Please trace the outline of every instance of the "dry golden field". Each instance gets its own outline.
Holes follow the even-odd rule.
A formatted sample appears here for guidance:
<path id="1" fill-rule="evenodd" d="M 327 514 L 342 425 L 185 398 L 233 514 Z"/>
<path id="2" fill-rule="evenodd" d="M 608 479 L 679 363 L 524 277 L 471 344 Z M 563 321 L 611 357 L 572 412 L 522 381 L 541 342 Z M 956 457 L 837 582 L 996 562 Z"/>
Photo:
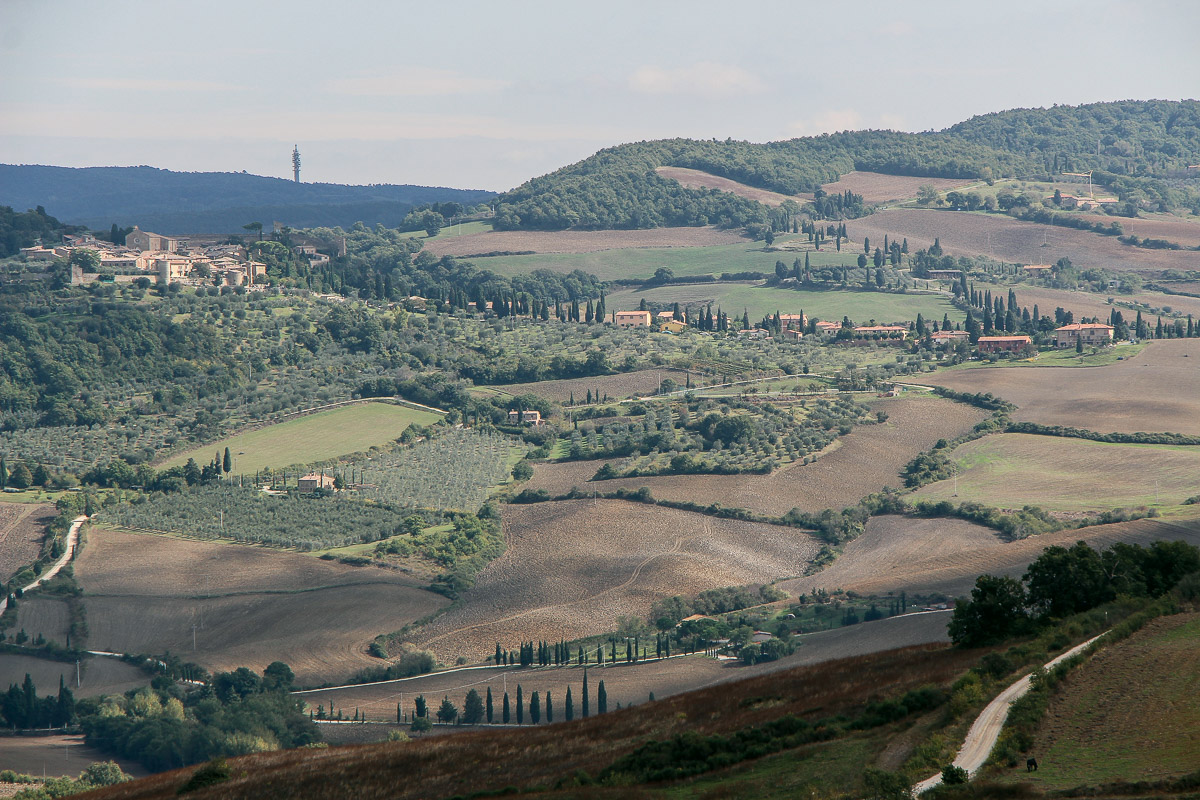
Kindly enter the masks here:
<path id="1" fill-rule="evenodd" d="M 662 166 L 654 170 L 662 177 L 676 181 L 687 189 L 709 189 L 731 193 L 770 206 L 778 206 L 788 200 L 801 203 L 806 199 L 811 199 L 812 195 L 800 196 L 791 196 L 768 190 L 750 186 L 733 180 L 702 171 L 688 168 Z"/>
<path id="2" fill-rule="evenodd" d="M 434 620 L 416 635 L 416 642 L 446 660 L 461 654 L 474 661 L 492 653 L 497 641 L 574 639 L 614 630 L 620 615 L 647 615 L 653 602 L 676 594 L 691 595 L 707 589 L 761 582 L 801 573 L 818 550 L 818 542 L 804 532 L 786 527 L 711 518 L 703 515 L 618 500 L 581 500 L 506 506 L 502 515 L 508 551 L 481 571 L 475 586 L 465 594 L 465 603 Z"/>
<path id="3" fill-rule="evenodd" d="M 54 506 L 0 502 L 0 582 L 6 582 L 22 567 L 32 563 L 38 557 L 46 528 L 56 512 Z"/>
<path id="4" fill-rule="evenodd" d="M 336 680 L 379 662 L 365 653 L 375 635 L 392 631 L 447 604 L 445 598 L 422 589 L 418 583 L 400 573 L 377 568 L 357 568 L 300 555 L 247 546 L 94 529 L 74 571 L 85 593 L 90 648 L 122 652 L 173 653 L 213 670 L 247 666 L 259 671 L 274 659 L 291 665 L 300 684 Z"/>
<path id="5" fill-rule="evenodd" d="M 865 495 L 887 486 L 900 487 L 899 470 L 911 459 L 941 438 L 952 438 L 972 428 L 987 413 L 967 405 L 922 394 L 912 393 L 898 398 L 873 401 L 871 408 L 889 414 L 886 423 L 860 426 L 838 440 L 833 447 L 811 464 L 794 463 L 767 475 L 693 475 L 628 478 L 587 483 L 603 462 L 569 462 L 536 466 L 531 488 L 544 488 L 554 496 L 569 491 L 572 486 L 606 493 L 621 488 L 648 487 L 655 498 L 746 508 L 759 513 L 778 516 L 796 507 L 813 512 L 852 505 Z"/>
<path id="6" fill-rule="evenodd" d="M 1200 339 L 1153 340 L 1137 355 L 1117 363 L 1095 367 L 1036 367 L 1032 366 L 952 370 L 921 377 L 920 381 L 968 392 L 990 392 L 1017 405 L 1014 420 L 1075 427 L 1102 432 L 1172 432 L 1200 436 Z"/>
<path id="7" fill-rule="evenodd" d="M 1106 548 L 1119 541 L 1146 546 L 1156 540 L 1178 540 L 1200 546 L 1200 519 L 1170 521 L 1143 519 L 1127 522 L 1060 531 L 996 545 L 963 547 L 961 534 L 950 540 L 959 542 L 950 546 L 945 553 L 922 556 L 918 547 L 905 557 L 894 556 L 887 561 L 888 570 L 880 570 L 881 559 L 870 542 L 852 551 L 850 547 L 832 566 L 815 575 L 781 583 L 781 587 L 794 593 L 807 592 L 814 588 L 836 589 L 881 595 L 890 592 L 937 592 L 952 596 L 967 595 L 980 574 L 1010 575 L 1019 578 L 1027 567 L 1047 547 L 1055 545 L 1068 547 L 1081 540 L 1098 549 Z"/>
<path id="8" fill-rule="evenodd" d="M 547 254 L 586 253 L 620 249 L 641 248 L 701 247 L 742 243 L 747 240 L 735 229 L 722 229 L 711 226 L 695 227 L 661 228 L 641 230 L 568 231 L 492 231 L 431 240 L 426 243 L 426 250 L 437 256 L 469 257 L 489 253 L 540 253 Z"/>
<path id="9" fill-rule="evenodd" d="M 843 193 L 847 190 L 863 196 L 865 203 L 874 204 L 894 202 L 915 199 L 921 185 L 931 185 L 940 192 L 961 188 L 978 182 L 968 180 L 887 175 L 873 172 L 860 172 L 856 171 L 845 174 L 835 183 L 826 184 L 822 187 L 828 194 Z"/>
<path id="10" fill-rule="evenodd" d="M 1005 261 L 1027 264 L 1055 263 L 1059 258 L 1068 257 L 1077 267 L 1151 273 L 1167 269 L 1187 270 L 1196 269 L 1200 263 L 1197 252 L 1154 250 L 1123 245 L 1113 237 L 1079 230 L 1019 221 L 1002 215 L 918 209 L 893 209 L 846 222 L 850 241 L 861 242 L 865 236 L 882 243 L 885 234 L 893 239 L 907 238 L 911 252 L 929 247 L 938 237 L 944 250 L 953 255 L 988 256 Z"/>

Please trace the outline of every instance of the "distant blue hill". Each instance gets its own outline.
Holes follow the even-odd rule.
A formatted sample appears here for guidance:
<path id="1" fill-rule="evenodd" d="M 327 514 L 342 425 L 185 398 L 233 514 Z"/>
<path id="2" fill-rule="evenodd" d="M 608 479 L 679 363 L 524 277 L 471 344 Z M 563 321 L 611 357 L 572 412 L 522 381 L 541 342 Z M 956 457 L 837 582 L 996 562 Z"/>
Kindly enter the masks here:
<path id="1" fill-rule="evenodd" d="M 496 196 L 488 191 L 405 185 L 353 185 L 306 183 L 242 173 L 178 172 L 143 166 L 73 168 L 32 165 L 0 165 L 0 204 L 22 211 L 40 206 L 63 222 L 107 230 L 114 222 L 122 227 L 134 225 L 163 234 L 206 233 L 243 233 L 242 225 L 257 220 L 268 228 L 275 221 L 294 227 L 335 226 L 349 227 L 359 220 L 370 227 L 378 223 L 395 228 L 413 206 L 435 202 L 456 202 L 471 206 Z"/>

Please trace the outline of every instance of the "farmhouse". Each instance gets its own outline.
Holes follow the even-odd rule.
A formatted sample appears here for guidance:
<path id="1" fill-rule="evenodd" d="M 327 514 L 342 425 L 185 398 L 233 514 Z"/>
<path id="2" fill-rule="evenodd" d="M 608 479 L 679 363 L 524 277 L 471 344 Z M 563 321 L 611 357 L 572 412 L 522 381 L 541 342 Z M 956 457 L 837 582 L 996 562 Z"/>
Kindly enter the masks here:
<path id="1" fill-rule="evenodd" d="M 659 329 L 664 332 L 679 333 L 686 329 L 687 325 L 682 322 L 673 319 L 661 320 L 659 324 Z"/>
<path id="2" fill-rule="evenodd" d="M 789 329 L 785 328 L 780 331 L 780 338 L 785 341 L 798 341 L 803 337 L 803 333 L 799 330 Z"/>
<path id="3" fill-rule="evenodd" d="M 895 339 L 904 340 L 908 332 L 908 328 L 900 325 L 875 325 L 871 326 L 858 326 L 853 329 L 854 338 L 891 339 Z"/>
<path id="4" fill-rule="evenodd" d="M 1002 352 L 1014 352 L 1033 345 L 1030 336 L 1020 335 L 1018 336 L 1000 336 L 980 337 L 977 342 L 978 349 L 983 353 Z"/>
<path id="5" fill-rule="evenodd" d="M 656 322 L 661 323 L 674 320 L 675 316 L 673 311 L 668 310 L 666 311 L 660 311 L 655 314 L 655 318 Z"/>
<path id="6" fill-rule="evenodd" d="M 524 410 L 520 412 L 516 410 L 512 410 L 508 412 L 508 420 L 509 424 L 521 424 L 539 426 L 544 424 L 539 411 L 535 410 Z"/>
<path id="7" fill-rule="evenodd" d="M 323 474 L 311 473 L 303 476 L 298 479 L 298 487 L 301 492 L 313 492 L 319 489 L 334 489 L 334 478 Z"/>
<path id="8" fill-rule="evenodd" d="M 944 330 L 933 332 L 930 337 L 935 344 L 943 344 L 948 342 L 965 341 L 969 340 L 969 333 L 965 331 Z"/>
<path id="9" fill-rule="evenodd" d="M 1055 347 L 1074 347 L 1081 339 L 1084 345 L 1107 345 L 1112 343 L 1114 336 L 1114 327 L 1105 324 L 1093 323 L 1073 323 L 1055 329 Z"/>
<path id="10" fill-rule="evenodd" d="M 798 314 L 780 314 L 779 319 L 783 329 L 804 331 L 802 330 L 808 326 L 808 319 L 806 314 L 802 313 Z"/>
<path id="11" fill-rule="evenodd" d="M 615 311 L 613 314 L 613 322 L 619 328 L 650 327 L 651 315 L 649 311 Z"/>
<path id="12" fill-rule="evenodd" d="M 927 273 L 928 278 L 933 279 L 948 279 L 957 280 L 961 278 L 962 274 L 961 270 L 939 269 L 935 270 L 928 270 Z"/>
<path id="13" fill-rule="evenodd" d="M 1053 266 L 1048 264 L 1043 264 L 1039 265 L 1028 265 L 1023 267 L 1023 270 L 1032 275 L 1039 276 L 1048 274 L 1053 270 Z"/>
<path id="14" fill-rule="evenodd" d="M 814 325 L 815 329 L 817 333 L 836 333 L 841 327 L 841 323 L 830 321 L 822 321 L 818 320 Z"/>

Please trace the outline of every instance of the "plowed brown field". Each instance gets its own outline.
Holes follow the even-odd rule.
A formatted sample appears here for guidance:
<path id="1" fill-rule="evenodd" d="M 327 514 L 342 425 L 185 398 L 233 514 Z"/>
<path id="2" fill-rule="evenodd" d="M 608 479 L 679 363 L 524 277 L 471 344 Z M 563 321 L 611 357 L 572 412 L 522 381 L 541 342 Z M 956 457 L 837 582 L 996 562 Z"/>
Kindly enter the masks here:
<path id="1" fill-rule="evenodd" d="M 1103 432 L 1173 432 L 1200 436 L 1200 338 L 1152 341 L 1141 353 L 1119 363 L 1098 367 L 1015 367 L 954 370 L 921 377 L 921 381 L 967 392 L 990 392 L 1019 406 L 1014 419 L 1049 425 L 1063 425 Z"/>
<path id="2" fill-rule="evenodd" d="M 497 641 L 572 639 L 612 631 L 621 615 L 647 615 L 653 602 L 676 594 L 689 595 L 711 588 L 761 582 L 801 573 L 819 548 L 815 539 L 800 531 L 785 527 L 720 519 L 648 505 L 614 500 L 582 500 L 506 506 L 503 515 L 507 552 L 482 570 L 475 586 L 466 594 L 464 604 L 435 619 L 418 634 L 417 642 L 445 659 L 461 654 L 479 660 L 492 652 Z"/>
<path id="3" fill-rule="evenodd" d="M 916 198 L 919 188 L 924 185 L 931 185 L 939 191 L 947 191 L 970 185 L 976 182 L 967 180 L 889 175 L 871 172 L 859 172 L 855 171 L 842 176 L 837 182 L 824 185 L 822 188 L 829 194 L 843 193 L 847 190 L 862 195 L 866 203 L 873 204 L 910 200 Z"/>
<path id="4" fill-rule="evenodd" d="M 603 462 L 569 462 L 536 467 L 532 486 L 559 495 L 574 486 L 606 493 L 621 488 L 649 487 L 654 498 L 747 508 L 760 513 L 777 516 L 797 507 L 809 512 L 852 505 L 862 497 L 886 486 L 900 487 L 899 470 L 918 453 L 932 446 L 939 438 L 952 438 L 968 430 L 985 417 L 987 413 L 966 405 L 916 393 L 874 402 L 871 409 L 884 411 L 890 416 L 886 423 L 860 426 L 838 440 L 838 446 L 808 465 L 795 463 L 767 475 L 696 475 L 629 478 L 586 483 Z"/>
<path id="5" fill-rule="evenodd" d="M 446 599 L 423 589 L 400 573 L 374 568 L 357 568 L 296 554 L 244 546 L 94 529 L 74 569 L 84 591 L 89 627 L 89 648 L 121 652 L 174 653 L 214 670 L 246 666 L 260 670 L 273 660 L 288 662 L 302 684 L 340 679 L 359 669 L 380 663 L 365 653 L 373 636 L 396 630 L 446 604 Z"/>
<path id="6" fill-rule="evenodd" d="M 1200 221 L 1196 217 L 1186 218 L 1171 218 L 1159 216 L 1146 219 L 1139 218 L 1134 219 L 1095 214 L 1081 214 L 1079 216 L 1092 222 L 1107 225 L 1114 221 L 1119 222 L 1126 234 L 1147 238 L 1162 239 L 1186 246 L 1200 247 Z"/>
<path id="7" fill-rule="evenodd" d="M 23 681 L 25 674 L 29 673 L 40 695 L 56 694 L 60 678 L 70 687 L 77 697 L 89 697 L 102 694 L 122 693 L 130 689 L 150 684 L 151 676 L 131 665 L 110 657 L 92 657 L 80 663 L 81 686 L 76 687 L 76 667 L 74 663 L 59 662 L 25 655 L 4 654 L 0 659 L 0 686 L 5 689 L 12 684 L 19 684 Z"/>
<path id="8" fill-rule="evenodd" d="M 6 582 L 22 567 L 30 564 L 38 557 L 46 528 L 56 512 L 54 506 L 0 502 L 0 582 Z"/>
<path id="9" fill-rule="evenodd" d="M 881 559 L 875 552 L 882 543 L 869 541 L 852 552 L 849 548 L 831 567 L 815 575 L 781 583 L 781 587 L 792 592 L 809 592 L 812 588 L 841 589 L 868 594 L 884 594 L 888 592 L 939 592 L 951 596 L 967 595 L 979 574 L 1008 575 L 1019 578 L 1027 567 L 1047 547 L 1054 545 L 1069 546 L 1081 540 L 1096 548 L 1105 548 L 1117 542 L 1135 543 L 1145 546 L 1156 540 L 1181 540 L 1200 547 L 1200 520 L 1165 521 L 1145 519 L 1081 529 L 1070 529 L 997 545 L 962 546 L 966 541 L 961 534 L 950 541 L 958 540 L 944 554 L 922 557 L 920 548 L 914 548 L 906 555 L 898 553 L 888 560 L 888 569 L 881 570 Z"/>
<path id="10" fill-rule="evenodd" d="M 661 228 L 644 230 L 568 231 L 495 231 L 431 240 L 426 243 L 426 249 L 434 255 L 468 257 L 489 253 L 586 253 L 617 249 L 644 248 L 698 247 L 735 244 L 747 241 L 734 229 L 722 229 L 711 226 L 698 227 Z"/>
<path id="11" fill-rule="evenodd" d="M 32 640 L 40 634 L 50 641 L 62 646 L 66 643 L 70 622 L 69 611 L 66 601 L 58 598 L 40 596 L 36 593 L 32 593 L 19 603 L 16 630 L 25 630 Z"/>
<path id="12" fill-rule="evenodd" d="M 1122 245 L 1116 238 L 1084 231 L 1015 220 L 1002 215 L 915 209 L 893 209 L 846 222 L 850 240 L 860 242 L 866 237 L 881 242 L 886 234 L 893 239 L 908 238 L 910 251 L 929 247 L 937 236 L 944 250 L 953 255 L 983 255 L 1015 263 L 1034 264 L 1053 263 L 1066 256 L 1079 268 L 1092 267 L 1135 272 L 1155 272 L 1166 269 L 1191 270 L 1200 268 L 1200 252 L 1153 250 Z"/>

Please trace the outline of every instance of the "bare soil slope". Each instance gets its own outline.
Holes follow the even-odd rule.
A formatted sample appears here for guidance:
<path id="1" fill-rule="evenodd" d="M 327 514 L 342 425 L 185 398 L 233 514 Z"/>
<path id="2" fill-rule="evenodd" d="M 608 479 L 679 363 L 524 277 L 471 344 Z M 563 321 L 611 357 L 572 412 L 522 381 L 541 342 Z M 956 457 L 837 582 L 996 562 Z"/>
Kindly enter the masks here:
<path id="1" fill-rule="evenodd" d="M 816 587 L 831 590 L 840 588 L 865 594 L 885 594 L 892 591 L 939 592 L 951 596 L 968 594 L 977 576 L 984 573 L 1020 577 L 1028 565 L 1047 547 L 1054 545 L 1069 546 L 1081 540 L 1097 548 L 1105 548 L 1116 542 L 1136 543 L 1145 546 L 1156 540 L 1179 540 L 1200 546 L 1200 520 L 1165 521 L 1144 519 L 1128 522 L 1066 530 L 993 546 L 952 547 L 937 556 L 921 557 L 917 550 L 910 554 L 898 553 L 891 558 L 876 556 L 869 540 L 863 547 L 848 551 L 829 568 L 815 575 L 782 583 L 780 587 L 793 592 L 807 592 Z"/>
<path id="2" fill-rule="evenodd" d="M 1098 367 L 1021 367 L 954 370 L 921 377 L 921 381 L 967 392 L 990 392 L 1019 406 L 1014 420 L 1076 427 L 1102 432 L 1173 432 L 1200 436 L 1200 338 L 1152 341 L 1140 354 L 1119 363 Z"/>
<path id="3" fill-rule="evenodd" d="M 0 657 L 0 685 L 5 691 L 11 684 L 20 684 L 28 672 L 40 695 L 57 693 L 60 678 L 79 697 L 89 697 L 104 694 L 122 693 L 128 690 L 150 684 L 151 676 L 131 665 L 110 657 L 90 657 L 80 664 L 80 685 L 76 686 L 76 664 L 22 655 L 5 654 Z"/>
<path id="4" fill-rule="evenodd" d="M 438 257 L 446 255 L 467 257 L 491 253 L 585 253 L 616 249 L 643 248 L 696 247 L 735 244 L 746 241 L 736 230 L 708 226 L 619 231 L 493 231 L 428 241 L 425 248 Z"/>
<path id="5" fill-rule="evenodd" d="M 212 670 L 247 666 L 259 670 L 276 659 L 290 664 L 301 684 L 341 679 L 357 670 L 380 663 L 365 653 L 375 635 L 396 630 L 446 604 L 446 599 L 425 590 L 400 573 L 372 567 L 357 568 L 296 554 L 252 547 L 98 529 L 90 532 L 88 545 L 75 565 L 76 577 L 84 589 L 91 648 L 120 652 L 177 653 Z"/>
<path id="6" fill-rule="evenodd" d="M 7 582 L 20 568 L 30 564 L 38 557 L 47 526 L 56 514 L 55 506 L 43 504 L 0 503 L 0 582 Z"/>
<path id="7" fill-rule="evenodd" d="M 464 604 L 435 619 L 417 635 L 418 644 L 445 658 L 461 654 L 479 660 L 493 651 L 496 642 L 572 639 L 614 630 L 619 615 L 646 615 L 654 601 L 677 594 L 694 594 L 706 589 L 766 581 L 802 572 L 819 548 L 815 539 L 800 531 L 786 527 L 718 519 L 664 508 L 616 500 L 580 500 L 505 507 L 503 518 L 508 551 L 481 572 L 475 586 L 466 594 Z"/>
<path id="8" fill-rule="evenodd" d="M 929 247 L 937 236 L 944 250 L 954 255 L 985 255 L 1011 262 L 1030 264 L 1053 263 L 1066 256 L 1079 268 L 1093 267 L 1135 272 L 1156 272 L 1166 269 L 1190 270 L 1200 267 L 1200 254 L 1193 251 L 1152 250 L 1124 245 L 1112 237 L 1084 231 L 1020 221 L 1002 215 L 918 209 L 893 209 L 846 222 L 850 240 L 861 242 L 865 237 L 882 242 L 885 234 L 894 239 L 908 238 L 910 251 Z"/>

